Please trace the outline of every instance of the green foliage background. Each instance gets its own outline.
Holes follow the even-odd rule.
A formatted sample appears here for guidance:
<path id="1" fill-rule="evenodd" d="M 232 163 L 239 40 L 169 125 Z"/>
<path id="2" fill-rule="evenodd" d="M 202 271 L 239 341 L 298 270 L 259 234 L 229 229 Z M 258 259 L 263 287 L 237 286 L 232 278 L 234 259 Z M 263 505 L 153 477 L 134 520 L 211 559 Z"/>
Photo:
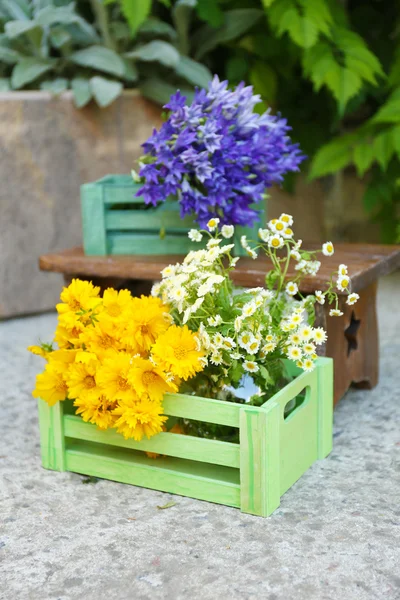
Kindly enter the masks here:
<path id="1" fill-rule="evenodd" d="M 367 186 L 363 201 L 366 212 L 381 225 L 382 239 L 388 243 L 399 239 L 400 189 L 400 0 L 207 0 L 22 0 L 0 0 L 0 90 L 42 88 L 57 94 L 71 87 L 77 106 L 83 106 L 93 98 L 102 106 L 107 106 L 127 87 L 139 87 L 144 95 L 162 104 L 177 87 L 191 96 L 194 85 L 205 86 L 214 72 L 234 84 L 242 80 L 252 84 L 264 101 L 259 110 L 281 111 L 293 128 L 293 135 L 309 158 L 306 165 L 311 179 L 337 173 L 347 167 L 355 168 L 359 176 L 365 176 Z M 293 187 L 294 177 L 285 182 L 288 189 Z"/>

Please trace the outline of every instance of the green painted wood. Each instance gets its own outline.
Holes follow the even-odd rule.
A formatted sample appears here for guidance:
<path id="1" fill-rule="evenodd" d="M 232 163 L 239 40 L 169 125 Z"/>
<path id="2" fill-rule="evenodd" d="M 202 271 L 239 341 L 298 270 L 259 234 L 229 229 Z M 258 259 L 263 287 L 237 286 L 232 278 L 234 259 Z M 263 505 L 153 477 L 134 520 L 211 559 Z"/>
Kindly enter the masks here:
<path id="1" fill-rule="evenodd" d="M 163 230 L 168 237 L 168 233 L 180 233 L 187 238 L 187 233 L 190 228 L 197 227 L 191 218 L 181 219 L 178 210 L 165 210 L 151 209 L 149 210 L 108 210 L 105 214 L 105 226 L 108 231 L 118 230 L 123 231 L 129 230 L 133 232 L 139 231 L 154 233 L 160 238 L 160 230 Z M 197 244 L 191 242 L 193 249 L 197 249 Z"/>
<path id="2" fill-rule="evenodd" d="M 239 469 L 240 463 L 239 445 L 235 444 L 172 433 L 162 432 L 154 437 L 137 442 L 131 439 L 126 440 L 114 430 L 102 431 L 92 424 L 84 422 L 81 417 L 66 415 L 64 419 L 64 433 L 66 437 L 125 448 L 138 450 L 203 462 L 226 466 Z"/>
<path id="3" fill-rule="evenodd" d="M 193 249 L 193 243 L 188 239 L 186 235 L 169 234 L 162 240 L 159 234 L 136 234 L 116 232 L 108 232 L 107 237 L 109 254 L 116 255 L 160 255 L 169 254 L 186 255 L 189 251 Z"/>
<path id="4" fill-rule="evenodd" d="M 268 411 L 250 406 L 241 408 L 240 415 L 240 461 L 241 507 L 242 512 L 267 517 L 279 506 L 280 499 L 279 488 L 279 432 L 279 423 L 278 406 L 274 405 Z"/>
<path id="5" fill-rule="evenodd" d="M 90 183 L 81 186 L 81 204 L 82 220 L 83 238 L 84 252 L 88 255 L 106 255 L 108 250 L 106 236 L 104 211 L 103 192 L 101 187 Z"/>
<path id="6" fill-rule="evenodd" d="M 67 469 L 71 471 L 176 494 L 223 504 L 235 507 L 240 507 L 240 495 L 239 470 L 225 467 L 167 457 L 154 460 L 139 452 L 84 442 L 77 442 L 67 446 L 66 459 Z"/>
<path id="7" fill-rule="evenodd" d="M 63 403 L 59 402 L 51 408 L 45 401 L 38 399 L 40 439 L 42 464 L 44 468 L 59 471 L 66 471 L 65 452 L 65 440 L 63 428 Z"/>
<path id="8" fill-rule="evenodd" d="M 172 394 L 166 393 L 163 400 L 164 414 L 171 416 L 179 417 L 234 427 L 239 427 L 240 409 L 241 405 L 223 401 L 181 394 Z"/>
<path id="9" fill-rule="evenodd" d="M 333 441 L 333 405 L 332 401 L 334 390 L 334 382 L 333 359 L 325 357 L 318 360 L 317 380 L 318 384 L 318 458 L 323 459 L 331 452 Z"/>

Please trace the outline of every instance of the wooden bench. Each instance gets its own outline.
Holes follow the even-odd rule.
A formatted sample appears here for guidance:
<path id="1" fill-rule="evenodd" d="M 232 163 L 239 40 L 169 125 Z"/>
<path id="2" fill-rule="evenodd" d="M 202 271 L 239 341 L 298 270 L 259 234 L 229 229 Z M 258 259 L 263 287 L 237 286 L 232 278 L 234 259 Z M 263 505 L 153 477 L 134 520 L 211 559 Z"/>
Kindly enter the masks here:
<path id="1" fill-rule="evenodd" d="M 335 359 L 334 396 L 335 403 L 343 396 L 351 384 L 368 389 L 372 388 L 378 383 L 379 363 L 378 330 L 376 310 L 376 298 L 378 278 L 400 268 L 400 246 L 336 244 L 334 257 L 328 258 L 322 257 L 321 269 L 316 277 L 306 276 L 301 286 L 301 292 L 307 294 L 319 289 L 323 290 L 334 267 L 341 263 L 348 265 L 352 284 L 352 291 L 361 295 L 357 305 L 349 306 L 345 303 L 346 295 L 340 295 L 340 309 L 344 312 L 343 317 L 328 317 L 329 307 L 317 305 L 317 322 L 327 330 L 328 340 L 323 351 L 325 355 Z M 181 256 L 85 256 L 81 248 L 73 248 L 55 253 L 44 255 L 40 258 L 40 270 L 62 273 L 67 284 L 75 277 L 91 280 L 103 289 L 110 287 L 118 288 L 127 287 L 137 294 L 148 293 L 153 281 L 160 280 L 160 272 L 166 265 L 183 260 Z M 268 265 L 266 258 L 254 260 L 242 257 L 232 276 L 236 284 L 248 287 L 263 286 Z M 308 249 L 317 249 L 315 244 L 303 244 Z M 288 279 L 292 275 L 289 270 Z"/>

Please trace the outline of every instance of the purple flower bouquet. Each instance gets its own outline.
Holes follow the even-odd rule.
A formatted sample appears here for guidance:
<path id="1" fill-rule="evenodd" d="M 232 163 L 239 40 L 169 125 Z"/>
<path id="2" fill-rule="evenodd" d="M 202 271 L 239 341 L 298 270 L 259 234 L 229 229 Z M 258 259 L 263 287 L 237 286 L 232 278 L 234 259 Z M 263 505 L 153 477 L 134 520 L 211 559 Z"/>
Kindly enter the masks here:
<path id="1" fill-rule="evenodd" d="M 186 106 L 186 98 L 178 90 L 164 107 L 169 110 L 167 121 L 143 144 L 145 153 L 140 160 L 139 178 L 142 186 L 137 195 L 142 196 L 146 204 L 155 206 L 172 196 L 178 197 L 182 217 L 193 214 L 200 227 L 204 227 L 211 217 L 218 217 L 221 224 L 249 226 L 258 221 L 258 212 L 255 206 L 264 200 L 266 189 L 275 183 L 281 182 L 285 173 L 298 170 L 298 166 L 304 158 L 297 144 L 293 144 L 287 133 L 290 129 L 285 119 L 272 115 L 268 111 L 261 115 L 253 111 L 255 106 L 260 100 L 260 95 L 253 95 L 253 88 L 242 83 L 233 90 L 228 89 L 228 81 L 221 82 L 216 75 L 207 89 L 197 89 L 192 104 Z"/>

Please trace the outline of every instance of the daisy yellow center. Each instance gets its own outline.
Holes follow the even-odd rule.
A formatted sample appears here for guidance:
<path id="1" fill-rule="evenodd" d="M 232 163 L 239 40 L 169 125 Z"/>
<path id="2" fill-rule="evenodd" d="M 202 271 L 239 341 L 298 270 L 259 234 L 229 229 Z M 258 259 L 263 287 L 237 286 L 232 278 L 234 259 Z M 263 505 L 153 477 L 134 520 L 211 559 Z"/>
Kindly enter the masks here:
<path id="1" fill-rule="evenodd" d="M 281 223 L 277 223 L 276 225 L 276 229 L 280 231 L 284 229 L 284 225 Z"/>
<path id="2" fill-rule="evenodd" d="M 343 287 L 347 287 L 348 283 L 349 283 L 348 279 L 345 278 L 341 280 L 343 281 L 341 282 Z"/>
<path id="3" fill-rule="evenodd" d="M 275 247 L 279 246 L 279 242 L 280 243 L 278 239 L 273 239 L 272 241 L 272 245 Z"/>
<path id="4" fill-rule="evenodd" d="M 130 387 L 128 382 L 126 378 L 122 376 L 119 376 L 117 382 L 118 386 L 120 390 L 126 390 Z"/>
<path id="5" fill-rule="evenodd" d="M 85 387 L 89 389 L 95 387 L 96 383 L 94 377 L 90 375 L 86 375 L 83 381 Z"/>
<path id="6" fill-rule="evenodd" d="M 182 360 L 186 358 L 188 353 L 188 351 L 187 349 L 182 347 L 179 347 L 174 349 L 174 353 L 175 357 L 179 360 Z"/>
<path id="7" fill-rule="evenodd" d="M 154 383 L 158 380 L 158 378 L 157 374 L 152 371 L 145 371 L 142 376 L 142 380 L 144 385 L 146 386 L 150 385 Z"/>

